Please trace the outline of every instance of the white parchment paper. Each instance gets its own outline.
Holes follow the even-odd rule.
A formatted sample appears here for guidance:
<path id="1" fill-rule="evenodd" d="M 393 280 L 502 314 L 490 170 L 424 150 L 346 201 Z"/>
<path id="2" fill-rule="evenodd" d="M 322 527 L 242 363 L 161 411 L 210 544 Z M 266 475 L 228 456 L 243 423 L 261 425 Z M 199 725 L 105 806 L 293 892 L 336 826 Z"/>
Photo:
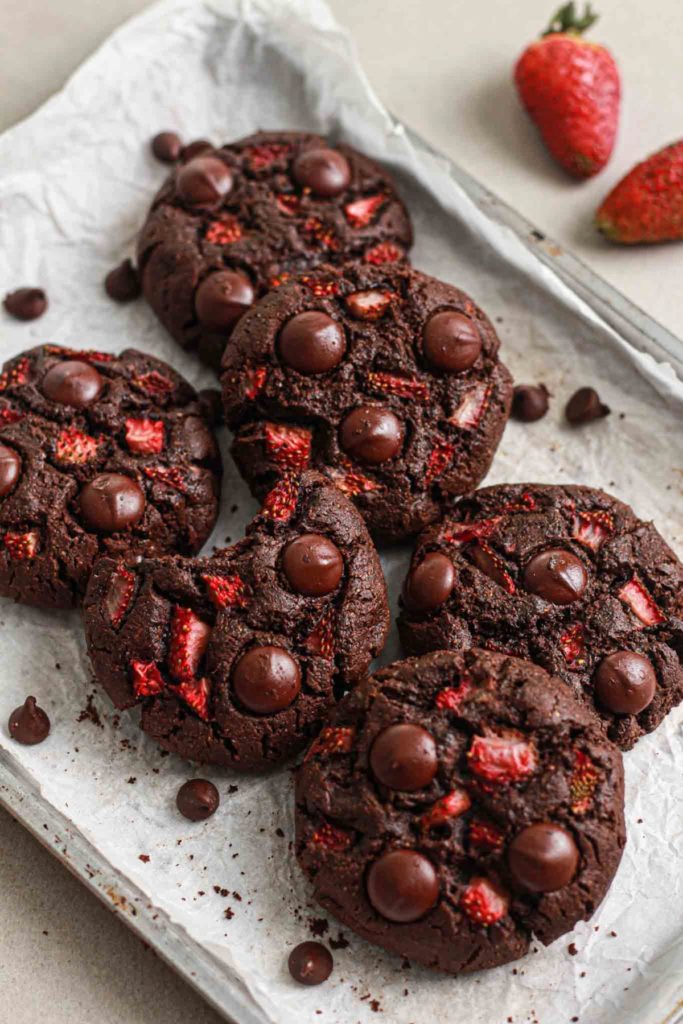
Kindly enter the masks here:
<path id="1" fill-rule="evenodd" d="M 2 358 L 42 341 L 115 350 L 131 344 L 167 359 L 197 385 L 211 385 L 211 376 L 168 339 L 144 303 L 115 307 L 101 291 L 104 273 L 130 251 L 149 200 L 166 172 L 149 154 L 148 138 L 159 129 L 176 128 L 187 139 L 207 136 L 217 143 L 263 128 L 311 129 L 343 138 L 393 166 L 412 211 L 416 229 L 415 264 L 470 291 L 497 323 L 506 360 L 518 380 L 544 381 L 555 397 L 549 416 L 534 426 L 509 425 L 488 482 L 531 479 L 605 486 L 656 523 L 680 553 L 683 548 L 681 511 L 683 388 L 671 369 L 634 352 L 528 253 L 513 234 L 487 220 L 450 178 L 445 163 L 414 148 L 372 95 L 350 46 L 321 0 L 165 0 L 115 34 L 37 114 L 0 138 L 0 293 L 25 283 L 45 286 L 52 302 L 45 318 L 27 326 L 2 315 Z M 159 909 L 220 958 L 266 1023 L 365 1022 L 502 1024 L 507 1021 L 657 1024 L 683 995 L 681 972 L 683 775 L 680 710 L 626 757 L 629 843 L 612 890 L 594 918 L 547 949 L 539 946 L 522 961 L 476 976 L 454 980 L 405 966 L 347 933 L 348 946 L 335 952 L 335 973 L 327 985 L 310 991 L 293 985 L 286 974 L 286 952 L 309 934 L 309 918 L 319 918 L 290 850 L 293 833 L 290 771 L 245 780 L 228 772 L 198 771 L 215 779 L 223 797 L 220 812 L 199 827 L 181 820 L 173 805 L 178 785 L 194 771 L 142 739 L 132 716 L 114 716 L 105 696 L 95 693 L 89 715 L 82 716 L 91 687 L 78 614 L 50 614 L 1 602 L 0 607 L 0 721 L 31 691 L 48 710 L 54 726 L 48 741 L 36 748 L 20 748 L 0 727 L 0 757 L 35 785 Z M 256 506 L 235 474 L 226 447 L 223 513 L 211 544 L 238 537 Z M 561 421 L 567 395 L 583 383 L 593 383 L 614 411 L 608 419 L 572 433 Z M 408 557 L 404 551 L 383 560 L 393 599 L 397 596 Z M 331 920 L 325 939 L 338 937 L 339 927 Z M 399 654 L 393 637 L 383 660 Z"/>

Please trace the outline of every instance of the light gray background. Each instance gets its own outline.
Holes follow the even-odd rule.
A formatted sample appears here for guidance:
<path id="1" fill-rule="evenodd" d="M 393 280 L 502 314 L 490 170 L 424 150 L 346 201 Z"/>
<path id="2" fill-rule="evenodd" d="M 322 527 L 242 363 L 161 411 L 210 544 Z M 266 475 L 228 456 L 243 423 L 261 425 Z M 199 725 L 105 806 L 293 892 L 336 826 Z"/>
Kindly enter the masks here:
<path id="1" fill-rule="evenodd" d="M 330 0 L 338 19 L 351 30 L 370 80 L 388 107 L 555 239 L 570 249 L 677 335 L 683 335 L 683 303 L 680 298 L 683 269 L 683 245 L 627 251 L 604 245 L 591 228 L 591 214 L 608 189 L 636 159 L 683 135 L 680 102 L 683 85 L 680 44 L 683 33 L 683 6 L 675 0 L 657 0 L 646 8 L 640 0 L 601 0 L 602 21 L 592 35 L 610 45 L 621 66 L 625 92 L 620 138 L 609 168 L 592 183 L 571 183 L 550 162 L 520 110 L 510 83 L 511 67 L 520 49 L 543 28 L 551 12 L 554 0 L 525 0 L 504 4 L 497 0 Z M 55 1024 L 216 1024 L 218 1017 L 7 815 L 0 811 L 0 1021 L 29 1024 L 42 1020 Z M 145 0 L 4 0 L 0 6 L 0 131 L 24 117 L 61 85 L 72 70 L 124 19 L 146 6 Z M 3 289 L 30 282 L 1 282 Z M 150 133 L 172 125 L 150 125 Z"/>

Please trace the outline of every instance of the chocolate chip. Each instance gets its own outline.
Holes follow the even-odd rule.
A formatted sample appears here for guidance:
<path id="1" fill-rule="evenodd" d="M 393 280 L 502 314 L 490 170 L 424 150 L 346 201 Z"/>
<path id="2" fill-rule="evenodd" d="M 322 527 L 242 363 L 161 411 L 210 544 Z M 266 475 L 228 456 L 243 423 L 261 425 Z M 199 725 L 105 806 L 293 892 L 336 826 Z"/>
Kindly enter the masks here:
<path id="1" fill-rule="evenodd" d="M 282 557 L 282 566 L 286 577 L 295 591 L 306 596 L 317 597 L 326 595 L 335 590 L 341 580 L 344 564 L 341 553 L 336 545 L 324 535 L 309 533 L 297 537 L 285 547 Z"/>
<path id="2" fill-rule="evenodd" d="M 130 259 L 126 259 L 118 266 L 114 268 L 106 275 L 104 285 L 106 293 L 115 301 L 123 303 L 136 299 L 141 293 L 141 288 L 137 272 Z"/>
<path id="3" fill-rule="evenodd" d="M 183 165 L 177 173 L 177 188 L 180 196 L 189 206 L 209 207 L 214 206 L 230 192 L 233 182 L 233 175 L 228 166 L 216 156 L 208 155 L 199 155 Z"/>
<path id="4" fill-rule="evenodd" d="M 303 187 L 308 188 L 316 195 L 327 198 L 336 196 L 343 192 L 349 185 L 351 175 L 349 163 L 343 155 L 337 151 L 329 148 L 308 149 L 300 154 L 295 161 L 292 170 L 293 176 L 297 183 Z"/>
<path id="5" fill-rule="evenodd" d="M 216 786 L 210 781 L 203 779 L 193 779 L 184 783 L 177 792 L 176 803 L 179 812 L 186 818 L 194 822 L 206 820 L 214 814 L 219 806 L 220 798 Z"/>
<path id="6" fill-rule="evenodd" d="M 455 571 L 452 561 L 444 554 L 437 552 L 429 552 L 419 564 L 410 573 L 406 580 L 403 593 L 403 599 L 406 607 L 415 612 L 429 612 L 439 607 L 450 597 L 455 581 Z"/>
<path id="7" fill-rule="evenodd" d="M 602 403 L 596 391 L 588 386 L 576 391 L 568 401 L 565 411 L 566 418 L 573 425 L 580 425 L 609 415 L 611 409 Z"/>
<path id="8" fill-rule="evenodd" d="M 542 418 L 547 413 L 549 405 L 547 388 L 543 384 L 537 385 L 521 384 L 514 387 L 511 415 L 516 419 L 522 422 L 534 422 Z"/>
<path id="9" fill-rule="evenodd" d="M 20 476 L 22 464 L 20 457 L 16 451 L 4 444 L 0 444 L 0 498 L 7 496 L 14 488 Z"/>
<path id="10" fill-rule="evenodd" d="M 151 141 L 151 149 L 154 156 L 163 163 L 174 163 L 179 159 L 182 149 L 182 143 L 180 138 L 175 132 L 165 131 L 154 136 Z"/>
<path id="11" fill-rule="evenodd" d="M 563 605 L 573 602 L 582 596 L 587 586 L 588 574 L 582 561 L 573 553 L 560 549 L 549 549 L 534 556 L 524 569 L 524 584 L 527 590 L 554 604 Z"/>
<path id="12" fill-rule="evenodd" d="M 286 364 L 304 374 L 314 375 L 326 372 L 339 364 L 346 349 L 346 340 L 342 326 L 326 314 L 318 311 L 307 311 L 296 315 L 287 322 L 280 333 L 279 340 L 280 356 Z"/>
<path id="13" fill-rule="evenodd" d="M 651 703 L 656 690 L 657 678 L 653 665 L 647 657 L 632 651 L 623 650 L 612 653 L 603 659 L 598 666 L 593 680 L 595 694 L 599 702 L 607 709 L 617 714 L 638 714 Z"/>
<path id="14" fill-rule="evenodd" d="M 198 396 L 199 402 L 205 417 L 212 426 L 220 424 L 223 417 L 221 392 L 215 388 L 207 388 L 199 391 Z"/>
<path id="15" fill-rule="evenodd" d="M 370 903 L 383 918 L 399 923 L 408 923 L 418 920 L 434 907 L 439 897 L 439 883 L 435 868 L 427 857 L 411 849 L 396 849 L 383 854 L 371 865 L 367 877 L 367 892 Z"/>
<path id="16" fill-rule="evenodd" d="M 22 287 L 6 295 L 3 301 L 4 307 L 8 314 L 19 320 L 28 321 L 36 319 L 46 311 L 48 304 L 46 293 L 42 289 L 31 287 Z"/>
<path id="17" fill-rule="evenodd" d="M 233 685 L 237 699 L 249 710 L 257 714 L 272 714 L 289 707 L 299 694 L 301 686 L 301 673 L 297 663 L 288 651 L 280 647 L 269 645 L 251 647 L 238 661 L 233 672 Z"/>
<path id="18" fill-rule="evenodd" d="M 406 792 L 412 792 L 423 788 L 429 784 L 435 776 L 438 766 L 438 759 L 435 741 L 431 734 L 421 726 L 409 723 L 399 723 L 386 728 L 379 733 L 373 742 L 370 753 L 370 766 L 377 781 L 391 789 Z"/>
<path id="19" fill-rule="evenodd" d="M 198 287 L 195 297 L 195 307 L 198 318 L 203 325 L 211 329 L 224 330 L 233 327 L 243 314 L 254 302 L 255 292 L 250 280 L 245 274 L 232 270 L 225 270 L 210 274 Z"/>
<path id="20" fill-rule="evenodd" d="M 293 979 L 303 985 L 312 986 L 320 984 L 327 980 L 333 969 L 333 956 L 326 947 L 320 943 L 312 941 L 306 941 L 296 946 L 289 954 L 288 963 L 289 971 Z"/>
<path id="21" fill-rule="evenodd" d="M 52 366 L 45 375 L 42 382 L 42 390 L 44 395 L 52 401 L 79 409 L 87 407 L 97 400 L 103 390 L 104 382 L 98 371 L 91 364 L 78 360 L 65 360 Z"/>
<path id="22" fill-rule="evenodd" d="M 460 372 L 473 366 L 480 354 L 482 347 L 482 339 L 474 321 L 461 312 L 454 310 L 443 310 L 431 316 L 424 325 L 423 334 L 423 347 L 425 356 L 431 365 L 438 369 L 448 373 Z"/>
<path id="23" fill-rule="evenodd" d="M 10 716 L 8 726 L 11 737 L 18 742 L 24 745 L 32 745 L 42 742 L 50 732 L 50 720 L 45 711 L 37 705 L 36 700 L 33 696 L 28 696 L 23 705 L 15 709 Z"/>
<path id="24" fill-rule="evenodd" d="M 134 525 L 142 518 L 145 508 L 145 496 L 137 482 L 130 477 L 115 473 L 106 473 L 98 476 L 84 486 L 80 493 L 80 508 L 82 517 L 91 528 L 106 533 L 120 532 Z"/>
<path id="25" fill-rule="evenodd" d="M 373 465 L 380 464 L 393 458 L 400 452 L 403 438 L 403 427 L 398 418 L 389 410 L 378 406 L 360 406 L 347 415 L 340 425 L 340 444 L 343 450 L 359 461 Z"/>
<path id="26" fill-rule="evenodd" d="M 480 544 L 474 543 L 467 548 L 466 552 L 467 556 L 477 568 L 491 579 L 497 584 L 502 587 L 508 588 L 510 580 L 506 570 L 502 559 L 491 550 L 488 550 Z"/>
<path id="27" fill-rule="evenodd" d="M 535 892 L 554 892 L 569 884 L 575 875 L 579 860 L 579 851 L 571 834 L 563 828 L 555 824 L 539 823 L 525 828 L 514 837 L 508 851 L 508 864 L 513 878 L 525 888 Z"/>
<path id="28" fill-rule="evenodd" d="M 182 149 L 181 156 L 182 163 L 186 163 L 193 159 L 200 154 L 214 149 L 212 143 L 205 139 L 199 139 L 190 143 Z"/>

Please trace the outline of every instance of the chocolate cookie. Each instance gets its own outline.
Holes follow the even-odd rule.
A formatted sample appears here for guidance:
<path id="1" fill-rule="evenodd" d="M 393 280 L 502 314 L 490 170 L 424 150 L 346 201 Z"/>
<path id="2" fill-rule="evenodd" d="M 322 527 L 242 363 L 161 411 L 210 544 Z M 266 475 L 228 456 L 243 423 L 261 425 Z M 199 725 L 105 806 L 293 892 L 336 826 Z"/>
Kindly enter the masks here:
<path id="1" fill-rule="evenodd" d="M 224 356 L 223 395 L 227 420 L 236 432 L 232 455 L 256 495 L 263 495 L 280 473 L 310 465 L 324 473 L 355 501 L 375 538 L 391 541 L 403 539 L 439 517 L 445 498 L 474 488 L 488 470 L 508 417 L 512 391 L 510 375 L 498 359 L 499 340 L 488 318 L 463 291 L 402 265 L 378 267 L 349 264 L 341 269 L 326 268 L 268 294 L 242 319 Z"/>
<path id="2" fill-rule="evenodd" d="M 321 136 L 294 132 L 262 132 L 214 150 L 206 149 L 177 166 L 156 197 L 137 244 L 144 293 L 162 323 L 183 347 L 196 350 L 205 361 L 216 367 L 235 323 L 259 295 L 294 272 L 303 272 L 325 262 L 340 263 L 352 258 L 372 264 L 403 260 L 412 241 L 411 220 L 387 172 L 367 157 L 342 144 L 334 148 Z"/>
<path id="3" fill-rule="evenodd" d="M 340 492 L 315 473 L 306 473 L 296 485 L 291 482 L 272 493 L 242 541 L 208 559 L 161 558 L 137 561 L 104 559 L 94 569 L 84 605 L 88 649 L 96 677 L 119 709 L 141 704 L 141 727 L 167 749 L 194 761 L 228 765 L 240 770 L 260 769 L 298 752 L 317 731 L 326 712 L 350 684 L 365 673 L 372 658 L 382 650 L 389 625 L 386 589 L 378 557 L 360 516 Z"/>
<path id="4" fill-rule="evenodd" d="M 627 505 L 603 492 L 586 487 L 523 484 L 488 487 L 459 502 L 449 517 L 420 536 L 403 593 L 399 632 L 410 653 L 481 646 L 528 658 L 565 680 L 599 712 L 611 739 L 627 750 L 645 733 L 651 732 L 683 697 L 683 567 L 651 523 L 641 522 Z"/>
<path id="5" fill-rule="evenodd" d="M 564 684 L 528 662 L 473 649 L 464 653 L 440 652 L 391 665 L 366 680 L 344 698 L 307 754 L 296 783 L 296 847 L 298 859 L 323 907 L 369 941 L 426 966 L 453 973 L 489 968 L 521 957 L 529 949 L 532 933 L 546 945 L 595 912 L 615 873 L 625 843 L 622 758 L 591 713 Z"/>
<path id="6" fill-rule="evenodd" d="M 7 362 L 0 377 L 0 594 L 25 603 L 48 607 L 68 607 L 80 602 L 95 560 L 104 553 L 117 557 L 178 551 L 190 554 L 199 550 L 212 530 L 217 514 L 221 459 L 205 413 L 192 387 L 164 362 L 131 349 L 116 355 L 44 344 Z"/>

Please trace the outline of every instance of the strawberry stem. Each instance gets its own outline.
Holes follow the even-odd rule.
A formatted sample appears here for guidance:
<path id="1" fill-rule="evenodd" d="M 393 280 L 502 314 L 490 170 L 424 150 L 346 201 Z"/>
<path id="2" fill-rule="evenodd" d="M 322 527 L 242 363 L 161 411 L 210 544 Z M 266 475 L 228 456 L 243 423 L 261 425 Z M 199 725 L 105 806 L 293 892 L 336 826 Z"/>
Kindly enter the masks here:
<path id="1" fill-rule="evenodd" d="M 583 17 L 579 15 L 575 4 L 572 0 L 560 8 L 553 17 L 543 36 L 559 33 L 569 33 L 581 35 L 597 21 L 599 16 L 592 9 L 590 3 L 586 3 Z"/>

